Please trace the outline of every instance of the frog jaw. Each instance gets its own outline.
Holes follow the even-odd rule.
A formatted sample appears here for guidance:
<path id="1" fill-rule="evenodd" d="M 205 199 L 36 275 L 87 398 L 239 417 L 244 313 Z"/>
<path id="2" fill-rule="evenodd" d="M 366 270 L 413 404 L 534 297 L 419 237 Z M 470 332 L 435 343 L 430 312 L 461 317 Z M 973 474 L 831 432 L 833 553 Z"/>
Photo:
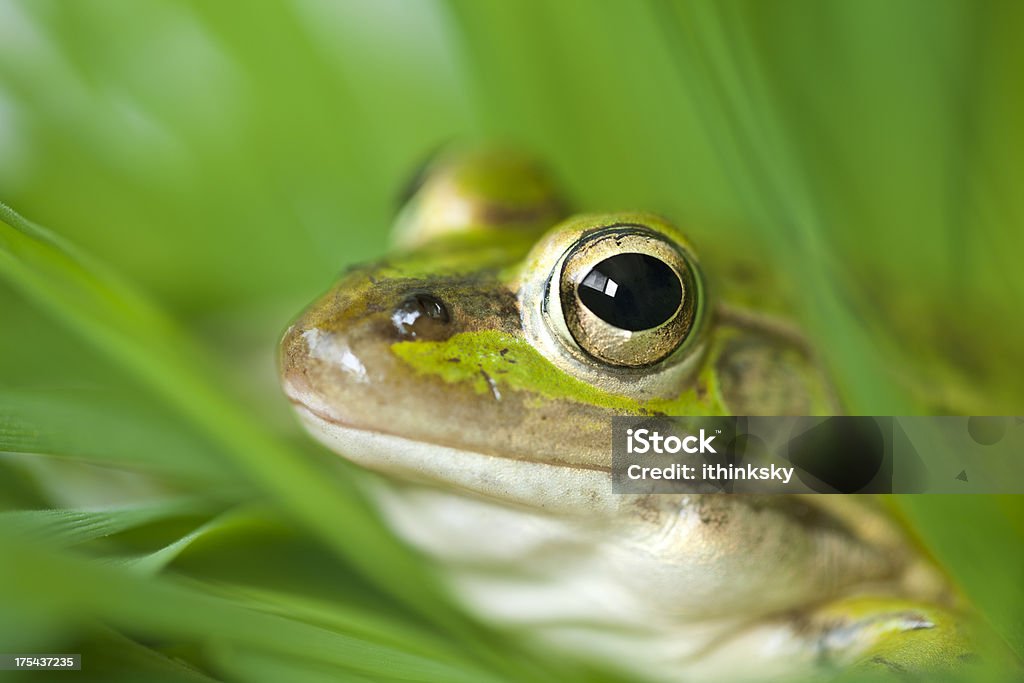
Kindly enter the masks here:
<path id="1" fill-rule="evenodd" d="M 621 502 L 621 496 L 613 495 L 609 483 L 610 468 L 572 465 L 494 455 L 426 442 L 397 435 L 348 426 L 325 418 L 303 405 L 296 405 L 296 410 L 305 427 L 324 445 L 367 469 L 406 481 L 423 483 L 530 508 L 562 513 L 611 514 Z"/>

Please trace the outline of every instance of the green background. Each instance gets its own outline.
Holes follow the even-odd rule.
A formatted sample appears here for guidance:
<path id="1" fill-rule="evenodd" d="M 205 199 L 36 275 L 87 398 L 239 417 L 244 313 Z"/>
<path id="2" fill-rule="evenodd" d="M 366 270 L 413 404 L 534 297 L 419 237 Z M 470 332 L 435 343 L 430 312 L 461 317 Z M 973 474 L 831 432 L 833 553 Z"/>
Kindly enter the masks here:
<path id="1" fill-rule="evenodd" d="M 5 651 L 91 649 L 112 681 L 132 663 L 167 679 L 314 680 L 355 671 L 370 679 L 523 680 L 542 675 L 509 635 L 480 630 L 452 609 L 423 565 L 390 539 L 352 486 L 358 475 L 313 446 L 296 430 L 274 380 L 274 345 L 287 322 L 346 265 L 382 254 L 398 191 L 417 162 L 443 142 L 511 142 L 547 158 L 580 209 L 655 209 L 679 223 L 712 263 L 748 259 L 775 273 L 829 366 L 852 414 L 1012 414 L 1024 412 L 1023 372 L 1024 130 L 1024 6 L 1007 2 L 430 2 L 422 0 L 200 2 L 0 0 L 0 201 L 62 237 L 54 238 L 5 212 L 0 218 L 0 472 L 0 501 L 6 509 L 72 508 L 78 512 L 6 513 L 0 531 L 12 537 L 0 569 L 0 641 Z M 910 497 L 894 502 L 999 635 L 1019 655 L 1024 643 L 1024 514 L 1017 498 Z M 544 662 L 554 680 L 581 673 L 576 664 Z"/>

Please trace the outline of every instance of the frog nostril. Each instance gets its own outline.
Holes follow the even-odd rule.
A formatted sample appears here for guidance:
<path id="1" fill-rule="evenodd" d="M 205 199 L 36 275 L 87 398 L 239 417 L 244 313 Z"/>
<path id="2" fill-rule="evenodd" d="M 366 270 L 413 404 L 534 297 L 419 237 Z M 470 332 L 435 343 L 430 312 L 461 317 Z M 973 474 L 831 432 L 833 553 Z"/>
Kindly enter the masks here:
<path id="1" fill-rule="evenodd" d="M 415 293 L 405 298 L 396 308 L 392 316 L 392 321 L 396 329 L 401 336 L 411 339 L 440 339 L 448 336 L 447 325 L 451 319 L 448 309 L 440 299 L 428 293 Z"/>

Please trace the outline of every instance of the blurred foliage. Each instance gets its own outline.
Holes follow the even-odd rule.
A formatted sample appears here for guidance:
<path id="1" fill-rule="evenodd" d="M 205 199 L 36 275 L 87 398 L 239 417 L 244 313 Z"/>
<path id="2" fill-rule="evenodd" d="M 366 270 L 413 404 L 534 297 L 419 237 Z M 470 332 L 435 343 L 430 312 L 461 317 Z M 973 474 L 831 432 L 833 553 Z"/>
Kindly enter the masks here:
<path id="1" fill-rule="evenodd" d="M 0 638 L 5 651 L 80 648 L 93 656 L 95 680 L 204 680 L 369 680 L 560 680 L 597 675 L 575 664 L 522 654 L 513 639 L 470 623 L 448 604 L 427 567 L 389 536 L 359 493 L 358 474 L 298 436 L 274 380 L 274 344 L 286 322 L 345 265 L 383 252 L 396 194 L 415 163 L 442 142 L 512 141 L 543 154 L 583 210 L 653 208 L 683 225 L 710 266 L 748 259 L 777 274 L 836 376 L 849 412 L 1014 414 L 1022 411 L 1024 205 L 1022 4 L 934 0 L 835 2 L 536 2 L 389 0 L 215 2 L 0 0 L 0 199 L 61 238 L 4 211 L 0 219 L 0 497 L 5 555 L 0 564 Z M 1016 499 L 918 497 L 903 500 L 903 512 L 938 559 L 1019 655 L 1024 641 L 1024 513 Z"/>

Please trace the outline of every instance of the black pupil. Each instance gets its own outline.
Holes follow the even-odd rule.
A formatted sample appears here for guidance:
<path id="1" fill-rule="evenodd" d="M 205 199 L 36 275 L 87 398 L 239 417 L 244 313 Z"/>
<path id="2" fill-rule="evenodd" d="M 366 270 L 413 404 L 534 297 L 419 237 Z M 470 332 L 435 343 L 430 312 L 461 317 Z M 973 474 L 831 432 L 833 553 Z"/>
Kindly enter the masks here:
<path id="1" fill-rule="evenodd" d="M 580 299 L 587 308 L 607 323 L 624 330 L 637 331 L 653 328 L 669 320 L 679 308 L 682 298 L 682 287 L 678 276 L 668 265 L 659 259 L 646 254 L 628 253 L 613 256 L 597 264 L 586 276 L 577 291 Z"/>

